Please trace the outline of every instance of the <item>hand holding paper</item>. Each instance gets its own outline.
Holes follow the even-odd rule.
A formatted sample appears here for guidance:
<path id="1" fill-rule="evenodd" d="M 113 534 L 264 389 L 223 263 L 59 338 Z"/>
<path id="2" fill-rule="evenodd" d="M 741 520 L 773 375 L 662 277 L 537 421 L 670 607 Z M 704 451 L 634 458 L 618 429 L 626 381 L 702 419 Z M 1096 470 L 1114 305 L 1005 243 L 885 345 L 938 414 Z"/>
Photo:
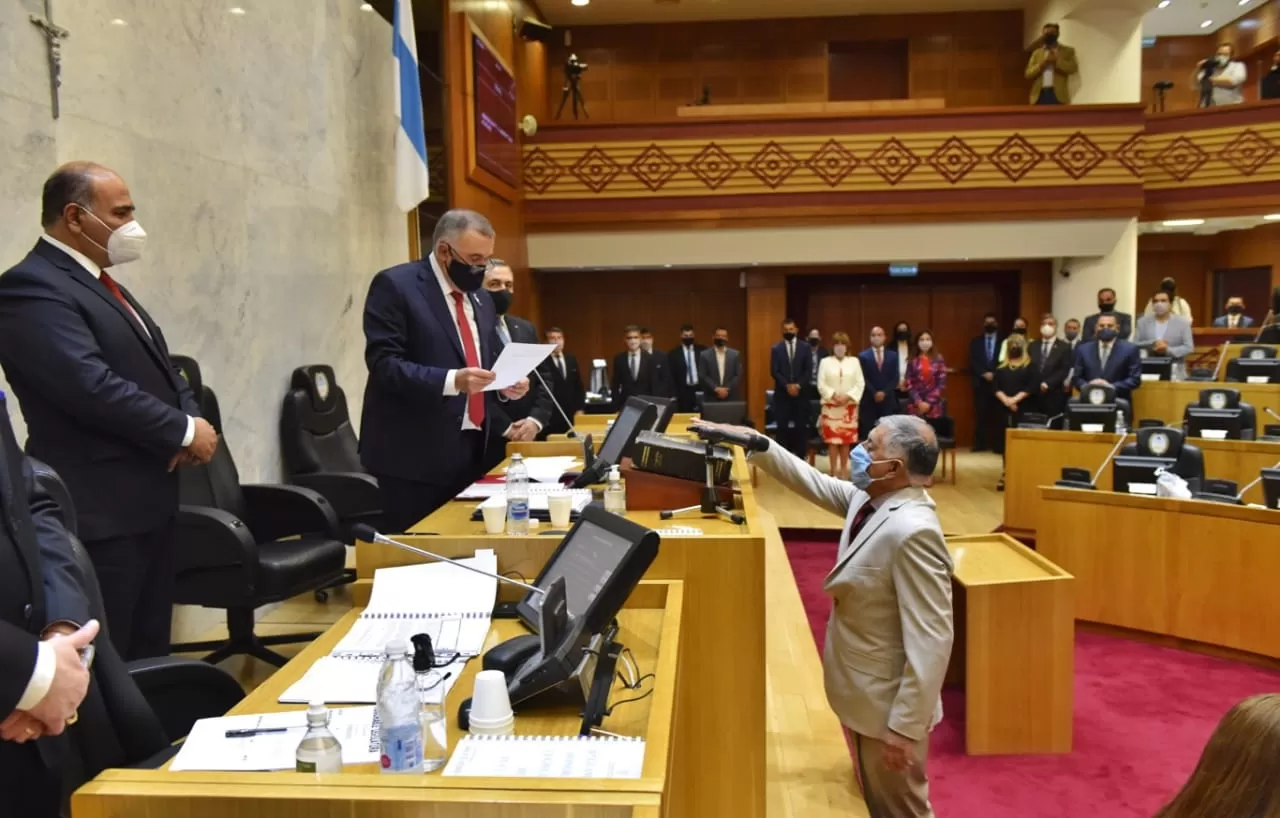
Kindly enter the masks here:
<path id="1" fill-rule="evenodd" d="M 505 346 L 493 366 L 494 380 L 486 386 L 484 391 L 504 390 L 512 387 L 525 378 L 553 352 L 557 345 L 548 344 L 510 343 Z"/>

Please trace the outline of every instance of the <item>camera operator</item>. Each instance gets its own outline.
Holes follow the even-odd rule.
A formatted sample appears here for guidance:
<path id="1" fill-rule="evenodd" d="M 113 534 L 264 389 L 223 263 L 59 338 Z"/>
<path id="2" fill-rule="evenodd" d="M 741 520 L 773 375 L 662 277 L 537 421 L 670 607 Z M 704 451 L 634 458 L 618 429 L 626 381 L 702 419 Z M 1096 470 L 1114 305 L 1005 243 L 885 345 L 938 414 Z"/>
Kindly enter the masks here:
<path id="1" fill-rule="evenodd" d="M 1280 50 L 1273 55 L 1272 65 L 1270 70 L 1262 80 L 1260 96 L 1262 100 L 1269 100 L 1280 99 Z"/>
<path id="2" fill-rule="evenodd" d="M 1026 79 L 1031 80 L 1030 102 L 1034 105 L 1069 104 L 1068 77 L 1077 72 L 1077 63 L 1074 49 L 1059 42 L 1060 29 L 1057 23 L 1048 23 L 1042 27 L 1042 36 L 1035 42 L 1025 73 Z"/>
<path id="3" fill-rule="evenodd" d="M 1193 79 L 1200 92 L 1199 107 L 1205 107 L 1236 104 L 1243 103 L 1242 85 L 1247 81 L 1247 69 L 1243 63 L 1234 59 L 1234 46 L 1228 42 L 1219 45 L 1216 56 L 1200 61 Z"/>

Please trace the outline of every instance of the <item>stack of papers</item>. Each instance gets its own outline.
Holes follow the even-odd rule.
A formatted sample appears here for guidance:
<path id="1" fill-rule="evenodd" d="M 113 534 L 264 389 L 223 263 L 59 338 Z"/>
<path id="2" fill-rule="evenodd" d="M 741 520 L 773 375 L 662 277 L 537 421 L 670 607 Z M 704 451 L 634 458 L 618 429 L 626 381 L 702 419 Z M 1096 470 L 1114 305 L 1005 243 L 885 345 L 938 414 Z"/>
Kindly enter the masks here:
<path id="1" fill-rule="evenodd" d="M 524 458 L 524 462 L 528 470 L 530 481 L 537 483 L 558 483 L 562 475 L 567 471 L 575 470 L 581 467 L 582 459 L 574 456 L 550 456 L 546 457 L 532 457 Z"/>
<path id="2" fill-rule="evenodd" d="M 378 676 L 382 666 L 381 659 L 331 655 L 320 659 L 296 682 L 284 691 L 277 700 L 281 703 L 309 703 L 313 701 L 323 701 L 327 704 L 376 704 Z M 443 703 L 462 672 L 466 659 L 458 659 L 448 665 L 432 671 L 432 683 L 439 679 L 439 683 L 432 687 L 425 703 Z"/>
<path id="3" fill-rule="evenodd" d="M 201 719 L 195 724 L 170 766 L 171 771 L 227 771 L 240 772 L 290 770 L 295 768 L 297 748 L 306 731 L 306 711 L 294 711 L 267 714 Z M 344 765 L 375 763 L 379 760 L 379 743 L 374 706 L 331 709 L 329 728 L 341 744 Z M 227 730 L 286 728 L 282 731 L 265 733 L 247 737 L 227 738 Z"/>

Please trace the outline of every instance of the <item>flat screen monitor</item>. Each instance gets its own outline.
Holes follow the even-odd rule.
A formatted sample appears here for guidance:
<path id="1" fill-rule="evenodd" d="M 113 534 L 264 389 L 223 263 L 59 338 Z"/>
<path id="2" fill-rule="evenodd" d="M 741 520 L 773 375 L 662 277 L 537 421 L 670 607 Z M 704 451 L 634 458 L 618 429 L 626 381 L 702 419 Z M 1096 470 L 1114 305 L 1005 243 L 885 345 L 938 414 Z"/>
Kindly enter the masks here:
<path id="1" fill-rule="evenodd" d="M 516 81 L 511 71 L 483 37 L 472 31 L 472 68 L 474 84 L 474 130 L 476 165 L 514 188 L 519 186 L 521 165 L 517 135 L 518 126 Z"/>
<path id="2" fill-rule="evenodd" d="M 1262 469 L 1262 484 L 1266 508 L 1280 510 L 1280 468 Z"/>
<path id="3" fill-rule="evenodd" d="M 564 538 L 535 581 L 535 587 L 548 591 L 557 579 L 564 579 L 569 618 L 588 636 L 602 632 L 617 614 L 635 586 L 656 557 L 660 540 L 656 533 L 623 517 L 607 512 L 597 503 L 586 507 L 578 521 Z M 543 596 L 530 591 L 517 605 L 517 614 L 529 629 L 536 632 Z"/>
<path id="4" fill-rule="evenodd" d="M 1168 381 L 1172 380 L 1173 359 L 1168 357 L 1147 357 L 1141 360 L 1141 380 L 1146 381 Z"/>
<path id="5" fill-rule="evenodd" d="M 1197 406 L 1189 406 L 1186 410 L 1186 418 L 1187 436 L 1211 439 L 1228 439 L 1237 440 L 1242 439 L 1242 430 L 1243 412 L 1240 408 L 1226 409 L 1215 409 Z"/>
<path id="6" fill-rule="evenodd" d="M 1069 403 L 1066 410 L 1067 428 L 1071 431 L 1080 431 L 1110 433 L 1115 433 L 1117 404 L 1103 404 Z"/>
<path id="7" fill-rule="evenodd" d="M 1113 490 L 1117 492 L 1155 496 L 1157 480 L 1156 472 L 1160 469 L 1171 470 L 1177 461 L 1173 458 L 1168 458 L 1122 455 L 1115 458 L 1112 465 L 1113 481 Z"/>
<path id="8" fill-rule="evenodd" d="M 628 400 L 609 429 L 598 453 L 589 468 L 585 468 L 574 482 L 573 487 L 581 488 L 602 481 L 611 467 L 620 463 L 634 443 L 636 436 L 653 425 L 657 410 L 656 406 L 632 395 Z"/>
<path id="9" fill-rule="evenodd" d="M 676 410 L 676 400 L 671 398 L 643 395 L 637 397 L 657 407 L 657 414 L 653 424 L 649 430 L 658 433 L 665 432 Z"/>
<path id="10" fill-rule="evenodd" d="M 1240 358 L 1234 362 L 1239 382 L 1255 384 L 1280 384 L 1280 358 L 1262 358 L 1258 359 Z"/>

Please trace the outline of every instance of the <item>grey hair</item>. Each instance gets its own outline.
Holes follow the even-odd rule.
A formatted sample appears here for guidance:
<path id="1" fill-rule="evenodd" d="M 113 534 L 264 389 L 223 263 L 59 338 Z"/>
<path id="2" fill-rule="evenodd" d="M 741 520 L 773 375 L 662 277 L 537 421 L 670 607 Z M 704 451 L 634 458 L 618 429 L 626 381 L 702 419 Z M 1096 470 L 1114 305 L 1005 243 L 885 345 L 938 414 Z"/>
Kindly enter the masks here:
<path id="1" fill-rule="evenodd" d="M 486 263 L 486 269 L 490 271 L 498 268 L 505 267 L 509 268 L 510 266 L 505 260 L 495 257 L 490 257 Z"/>
<path id="2" fill-rule="evenodd" d="M 432 235 L 432 248 L 437 247 L 442 240 L 451 243 L 469 231 L 473 231 L 487 238 L 492 238 L 496 235 L 494 229 L 488 219 L 480 213 L 470 210 L 460 209 L 453 209 L 444 213 L 437 222 Z"/>
<path id="3" fill-rule="evenodd" d="M 933 475 L 939 456 L 939 449 L 934 431 L 922 418 L 909 415 L 890 415 L 881 419 L 877 425 L 885 429 L 880 457 L 899 457 L 905 465 L 912 484 L 918 485 L 924 483 Z"/>

